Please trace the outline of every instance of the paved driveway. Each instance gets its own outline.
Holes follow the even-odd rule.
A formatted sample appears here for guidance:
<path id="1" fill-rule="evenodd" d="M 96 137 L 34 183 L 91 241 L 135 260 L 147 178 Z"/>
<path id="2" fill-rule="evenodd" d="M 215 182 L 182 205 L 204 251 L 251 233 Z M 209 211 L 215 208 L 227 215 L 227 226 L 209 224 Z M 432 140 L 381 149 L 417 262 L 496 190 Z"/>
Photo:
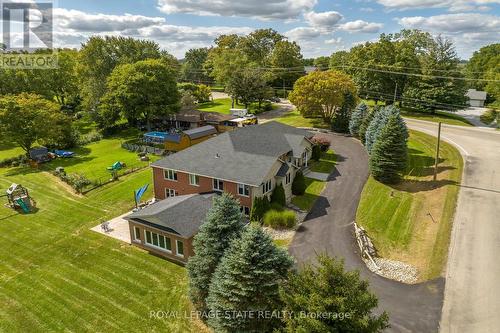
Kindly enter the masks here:
<path id="1" fill-rule="evenodd" d="M 400 332 L 437 332 L 441 313 L 444 288 L 444 279 L 440 278 L 429 282 L 412 285 L 407 285 L 381 277 L 368 270 L 358 254 L 354 239 L 352 221 L 354 220 L 361 193 L 368 176 L 368 157 L 362 145 L 355 139 L 337 135 L 323 134 L 331 140 L 333 149 L 338 155 L 338 164 L 325 189 L 292 241 L 289 251 L 297 260 L 299 264 L 313 261 L 317 253 L 324 252 L 337 257 L 344 258 L 346 269 L 351 270 L 358 269 L 362 277 L 369 280 L 371 289 L 379 297 L 379 309 L 389 312 L 391 328 L 387 331 Z"/>

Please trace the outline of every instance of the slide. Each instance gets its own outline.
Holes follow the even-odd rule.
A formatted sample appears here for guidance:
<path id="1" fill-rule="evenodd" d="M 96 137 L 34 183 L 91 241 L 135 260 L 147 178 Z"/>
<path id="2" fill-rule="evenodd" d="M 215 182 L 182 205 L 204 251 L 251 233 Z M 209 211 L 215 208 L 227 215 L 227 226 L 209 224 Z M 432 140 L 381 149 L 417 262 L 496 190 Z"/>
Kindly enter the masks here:
<path id="1" fill-rule="evenodd" d="M 24 212 L 25 213 L 29 213 L 30 211 L 30 210 L 23 200 L 20 198 L 16 200 L 16 203 L 21 207 Z"/>

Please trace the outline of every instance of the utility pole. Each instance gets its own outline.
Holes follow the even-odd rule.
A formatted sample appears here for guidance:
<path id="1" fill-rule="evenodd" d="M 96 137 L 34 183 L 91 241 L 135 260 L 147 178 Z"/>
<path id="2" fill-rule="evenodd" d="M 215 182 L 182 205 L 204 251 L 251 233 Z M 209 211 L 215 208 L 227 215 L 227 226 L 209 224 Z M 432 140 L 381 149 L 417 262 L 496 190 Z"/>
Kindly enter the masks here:
<path id="1" fill-rule="evenodd" d="M 435 181 L 437 180 L 437 176 L 439 159 L 440 142 L 441 132 L 441 127 L 442 123 L 440 122 L 439 121 L 438 128 L 438 134 L 437 145 L 435 161 L 434 173 L 433 180 Z"/>
<path id="2" fill-rule="evenodd" d="M 283 98 L 286 99 L 287 99 L 286 93 L 286 89 L 285 80 L 283 77 Z"/>
<path id="3" fill-rule="evenodd" d="M 397 91 L 398 85 L 396 81 L 395 89 L 394 93 L 393 104 L 395 104 L 397 96 Z"/>

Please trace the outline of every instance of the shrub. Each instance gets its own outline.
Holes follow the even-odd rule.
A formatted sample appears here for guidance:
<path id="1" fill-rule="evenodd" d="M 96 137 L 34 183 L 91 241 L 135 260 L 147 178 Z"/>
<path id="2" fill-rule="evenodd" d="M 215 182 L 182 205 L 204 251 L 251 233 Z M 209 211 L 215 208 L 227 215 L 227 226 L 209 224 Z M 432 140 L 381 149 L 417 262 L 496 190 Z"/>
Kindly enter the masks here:
<path id="1" fill-rule="evenodd" d="M 272 209 L 265 213 L 263 220 L 264 225 L 275 229 L 280 228 L 293 228 L 296 224 L 296 217 L 294 212 L 289 210 L 280 211 Z"/>
<path id="2" fill-rule="evenodd" d="M 94 130 L 84 135 L 80 135 L 80 136 L 77 143 L 78 143 L 79 146 L 84 146 L 93 142 L 96 142 L 102 140 L 103 136 L 100 132 Z"/>
<path id="3" fill-rule="evenodd" d="M 312 154 L 311 158 L 316 161 L 319 161 L 321 157 L 321 146 L 317 145 L 314 145 L 312 150 Z"/>
<path id="4" fill-rule="evenodd" d="M 311 140 L 313 144 L 318 145 L 321 147 L 321 151 L 322 151 L 326 152 L 329 148 L 331 144 L 330 140 L 327 139 L 323 137 L 313 137 L 312 140 Z"/>
<path id="5" fill-rule="evenodd" d="M 292 183 L 292 193 L 295 195 L 303 195 L 305 192 L 306 188 L 305 179 L 301 171 L 298 171 Z"/>
<path id="6" fill-rule="evenodd" d="M 268 196 L 261 197 L 263 198 L 258 197 L 254 198 L 251 211 L 250 218 L 251 221 L 262 221 L 263 218 L 265 213 L 270 209 L 270 203 L 267 197 Z"/>
<path id="7" fill-rule="evenodd" d="M 27 156 L 25 155 L 20 155 L 18 156 L 7 158 L 0 160 L 0 167 L 4 167 L 17 166 L 20 164 L 26 163 L 27 161 Z"/>
<path id="8" fill-rule="evenodd" d="M 66 175 L 68 174 L 65 174 L 67 173 L 54 171 L 53 174 L 58 177 L 63 181 L 70 185 L 77 193 L 81 193 L 84 189 L 86 187 L 92 184 L 92 181 L 90 180 L 85 176 L 84 175 L 75 173 Z"/>
<path id="9" fill-rule="evenodd" d="M 272 204 L 276 204 L 281 206 L 285 206 L 286 204 L 286 198 L 285 191 L 282 184 L 278 184 L 275 188 L 271 196 L 271 202 Z"/>

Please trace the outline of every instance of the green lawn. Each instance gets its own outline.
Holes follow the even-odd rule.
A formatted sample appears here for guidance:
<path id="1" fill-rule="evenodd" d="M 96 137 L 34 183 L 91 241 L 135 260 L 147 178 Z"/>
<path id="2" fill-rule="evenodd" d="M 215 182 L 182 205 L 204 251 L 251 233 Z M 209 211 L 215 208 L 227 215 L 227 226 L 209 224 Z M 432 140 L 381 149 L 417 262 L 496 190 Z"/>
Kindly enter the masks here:
<path id="1" fill-rule="evenodd" d="M 469 121 L 464 118 L 457 115 L 445 112 L 437 111 L 434 114 L 422 112 L 417 112 L 403 109 L 401 113 L 403 117 L 434 122 L 441 122 L 445 124 L 453 125 L 466 126 L 473 126 Z"/>
<path id="2" fill-rule="evenodd" d="M 222 99 L 215 99 L 211 102 L 201 103 L 197 105 L 197 109 L 201 111 L 214 112 L 216 112 L 226 114 L 231 114 L 230 110 L 232 106 L 231 98 L 226 98 Z M 237 109 L 242 109 L 245 108 L 241 105 L 235 105 L 236 110 Z"/>
<path id="3" fill-rule="evenodd" d="M 0 145 L 0 160 L 1 160 L 14 157 L 21 155 L 25 153 L 20 147 L 18 147 L 14 144 L 6 142 L 1 142 Z"/>
<path id="4" fill-rule="evenodd" d="M 491 109 L 489 109 L 485 111 L 480 117 L 481 122 L 488 125 L 492 123 L 497 119 L 500 117 L 500 111 Z"/>
<path id="5" fill-rule="evenodd" d="M 306 189 L 304 195 L 292 197 L 292 203 L 301 209 L 305 211 L 309 211 L 312 207 L 317 199 L 318 199 L 321 193 L 324 189 L 326 185 L 326 182 L 319 181 L 311 178 L 305 177 Z"/>
<path id="6" fill-rule="evenodd" d="M 397 260 L 401 260 L 414 265 L 420 270 L 420 280 L 431 279 L 440 276 L 446 261 L 454 212 L 459 189 L 457 185 L 461 179 L 463 163 L 462 158 L 458 150 L 445 142 L 441 142 L 441 158 L 437 183 L 432 181 L 436 138 L 419 132 L 411 131 L 409 143 L 409 165 L 405 174 L 405 179 L 402 183 L 395 186 L 389 186 L 375 181 L 371 176 L 364 187 L 357 213 L 357 222 L 366 228 L 381 256 Z"/>
<path id="7" fill-rule="evenodd" d="M 143 166 L 147 166 L 149 162 L 141 162 L 136 153 L 130 152 L 120 147 L 121 143 L 131 138 L 134 138 L 138 135 L 134 132 L 129 131 L 113 137 L 103 139 L 85 146 L 72 149 L 77 155 L 75 157 L 65 159 L 61 158 L 57 158 L 48 163 L 42 164 L 40 169 L 44 171 L 51 171 L 60 166 L 64 167 L 67 173 L 79 173 L 94 181 L 99 180 L 104 181 L 110 178 L 110 173 L 106 168 L 117 161 L 124 162 L 128 168 Z M 28 168 L 16 168 L 8 171 L 8 175 L 36 172 L 39 171 Z M 150 154 L 150 159 L 154 160 L 159 158 Z"/>
<path id="8" fill-rule="evenodd" d="M 73 195 L 52 176 L 44 172 L 19 174 L 6 176 L 12 170 L 0 169 L 0 189 L 4 190 L 14 181 L 27 187 L 37 203 L 38 212 L 28 215 L 22 215 L 0 204 L 0 231 L 2 242 L 0 249 L 0 332 L 38 332 L 61 331 L 96 332 L 139 331 L 176 332 L 189 331 L 191 323 L 180 314 L 180 318 L 158 319 L 150 318 L 150 311 L 190 311 L 187 295 L 187 279 L 185 269 L 131 246 L 89 230 L 89 228 L 131 209 L 133 205 L 132 191 L 151 181 L 151 170 L 146 170 L 123 177 L 120 181 L 95 190 L 84 197 Z M 151 197 L 151 186 L 146 196 Z"/>
<path id="9" fill-rule="evenodd" d="M 230 110 L 232 107 L 232 103 L 231 98 L 224 98 L 220 99 L 215 99 L 211 102 L 201 103 L 196 108 L 201 111 L 212 112 L 216 112 L 224 114 L 231 114 Z M 250 113 L 260 113 L 258 109 L 258 103 L 253 103 L 249 105 L 248 109 Z M 235 104 L 235 109 L 243 109 L 244 105 L 239 104 Z M 272 104 L 272 109 L 276 109 L 278 105 Z"/>
<path id="10" fill-rule="evenodd" d="M 333 150 L 328 150 L 327 152 L 323 152 L 321 153 L 321 157 L 319 161 L 312 161 L 311 159 L 309 166 L 311 171 L 316 172 L 322 173 L 326 173 L 330 174 L 333 170 L 335 168 L 336 162 L 336 155 L 335 155 Z"/>
<path id="11" fill-rule="evenodd" d="M 322 118 L 304 118 L 299 112 L 295 110 L 296 111 L 289 112 L 285 114 L 280 117 L 272 119 L 291 126 L 298 127 L 306 127 L 325 128 L 329 128 L 328 124 L 325 124 Z"/>

